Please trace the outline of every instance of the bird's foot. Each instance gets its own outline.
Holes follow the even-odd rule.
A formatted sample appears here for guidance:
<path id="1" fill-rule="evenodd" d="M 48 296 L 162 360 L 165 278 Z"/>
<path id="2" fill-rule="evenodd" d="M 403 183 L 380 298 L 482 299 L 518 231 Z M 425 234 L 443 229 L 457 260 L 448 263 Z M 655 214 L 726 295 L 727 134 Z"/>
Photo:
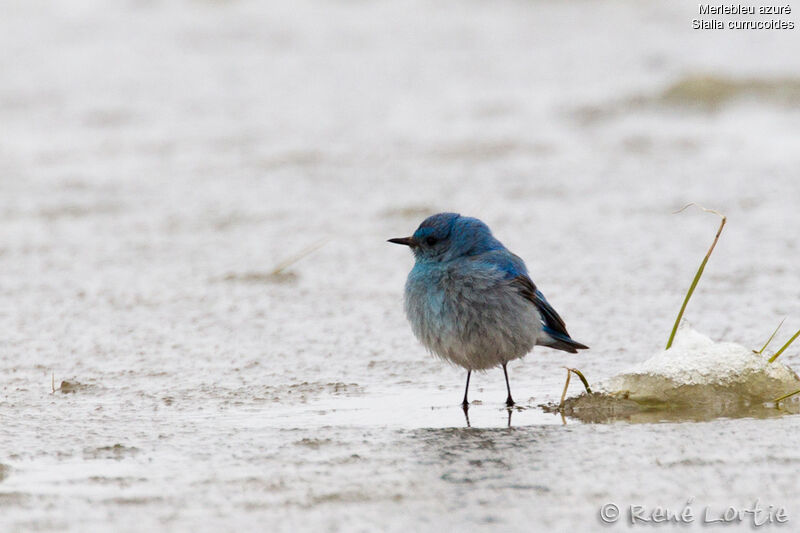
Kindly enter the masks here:
<path id="1" fill-rule="evenodd" d="M 506 406 L 510 408 L 514 406 L 516 404 L 510 395 L 507 398 L 506 402 Z"/>

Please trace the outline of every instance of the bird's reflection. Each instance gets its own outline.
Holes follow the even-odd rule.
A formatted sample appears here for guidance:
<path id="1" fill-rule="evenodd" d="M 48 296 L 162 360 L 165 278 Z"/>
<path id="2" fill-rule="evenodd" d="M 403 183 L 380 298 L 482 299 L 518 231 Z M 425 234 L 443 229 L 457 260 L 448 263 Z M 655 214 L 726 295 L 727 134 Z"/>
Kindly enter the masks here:
<path id="1" fill-rule="evenodd" d="M 462 404 L 461 406 L 465 417 L 466 427 L 471 429 L 471 425 L 469 417 L 469 404 Z M 507 407 L 507 427 L 510 428 L 512 427 L 512 415 L 516 407 Z M 516 409 L 521 410 L 518 406 Z"/>

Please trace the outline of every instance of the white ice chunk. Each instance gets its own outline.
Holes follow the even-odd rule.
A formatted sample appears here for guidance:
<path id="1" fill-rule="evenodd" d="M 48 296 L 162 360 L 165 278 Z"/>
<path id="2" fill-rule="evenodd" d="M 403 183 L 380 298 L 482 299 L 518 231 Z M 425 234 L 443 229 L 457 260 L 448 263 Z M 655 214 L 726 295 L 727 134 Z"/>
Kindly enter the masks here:
<path id="1" fill-rule="evenodd" d="M 665 402 L 681 404 L 692 404 L 704 401 L 718 401 L 722 399 L 766 402 L 793 391 L 800 389 L 800 380 L 795 372 L 778 360 L 772 363 L 768 363 L 768 356 L 755 353 L 750 349 L 735 343 L 714 341 L 691 328 L 681 328 L 671 348 L 660 353 L 620 374 L 598 384 L 598 389 L 605 393 L 628 398 L 637 402 Z"/>

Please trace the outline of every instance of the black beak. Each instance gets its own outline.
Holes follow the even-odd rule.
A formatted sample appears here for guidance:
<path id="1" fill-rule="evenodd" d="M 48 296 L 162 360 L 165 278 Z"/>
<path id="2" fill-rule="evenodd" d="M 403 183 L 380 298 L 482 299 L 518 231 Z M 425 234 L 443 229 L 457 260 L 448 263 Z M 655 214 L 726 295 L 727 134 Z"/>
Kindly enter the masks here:
<path id="1" fill-rule="evenodd" d="M 415 241 L 413 237 L 404 237 L 402 238 L 396 238 L 388 239 L 387 243 L 388 242 L 409 246 L 413 248 L 417 246 L 417 242 Z"/>

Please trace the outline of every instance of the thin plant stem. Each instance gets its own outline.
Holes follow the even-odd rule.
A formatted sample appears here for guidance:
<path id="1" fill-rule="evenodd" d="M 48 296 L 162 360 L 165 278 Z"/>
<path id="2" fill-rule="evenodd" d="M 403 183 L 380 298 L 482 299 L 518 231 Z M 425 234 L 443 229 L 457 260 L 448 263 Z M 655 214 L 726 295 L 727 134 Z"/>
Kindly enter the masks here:
<path id="1" fill-rule="evenodd" d="M 762 354 L 763 352 L 767 347 L 773 339 L 779 330 L 782 326 L 786 319 L 786 317 L 784 317 L 784 318 L 779 324 L 772 334 L 763 346 L 757 353 Z"/>
<path id="2" fill-rule="evenodd" d="M 769 360 L 770 363 L 774 362 L 800 335 L 800 330 L 798 330 L 789 340 L 786 344 L 777 351 Z"/>
<path id="3" fill-rule="evenodd" d="M 772 402 L 777 403 L 788 398 L 797 394 L 800 393 L 800 389 L 785 395 L 778 398 Z"/>
<path id="4" fill-rule="evenodd" d="M 568 368 L 568 371 L 575 373 L 580 379 L 582 382 L 588 394 L 592 394 L 592 392 L 588 382 L 584 375 L 582 374 L 580 370 L 573 368 Z"/>
<path id="5" fill-rule="evenodd" d="M 567 375 L 559 406 L 559 410 L 563 413 L 565 402 L 566 395 L 570 381 L 572 372 L 577 375 L 583 384 L 588 394 L 592 394 L 592 392 L 588 382 L 582 372 L 577 369 L 573 368 L 565 367 L 567 371 Z"/>
<path id="6" fill-rule="evenodd" d="M 716 214 L 721 217 L 721 222 L 714 239 L 699 268 L 684 299 L 683 303 L 677 316 L 666 347 L 667 350 L 672 346 L 677 330 L 689 301 L 702 275 L 706 265 L 719 239 L 721 233 L 727 220 L 726 216 L 714 210 L 708 209 L 698 205 L 698 207 L 704 211 Z M 689 204 L 676 212 L 676 214 L 681 212 L 690 206 L 695 204 Z"/>
<path id="7" fill-rule="evenodd" d="M 328 240 L 323 238 L 312 244 L 304 248 L 295 254 L 283 260 L 276 265 L 270 273 L 270 275 L 275 276 L 279 275 L 287 268 L 301 259 L 312 253 L 323 246 Z"/>
<path id="8" fill-rule="evenodd" d="M 565 399 L 571 376 L 571 373 L 569 368 L 567 368 L 567 374 L 565 383 L 560 402 L 559 409 L 559 410 L 563 411 L 565 403 Z"/>

